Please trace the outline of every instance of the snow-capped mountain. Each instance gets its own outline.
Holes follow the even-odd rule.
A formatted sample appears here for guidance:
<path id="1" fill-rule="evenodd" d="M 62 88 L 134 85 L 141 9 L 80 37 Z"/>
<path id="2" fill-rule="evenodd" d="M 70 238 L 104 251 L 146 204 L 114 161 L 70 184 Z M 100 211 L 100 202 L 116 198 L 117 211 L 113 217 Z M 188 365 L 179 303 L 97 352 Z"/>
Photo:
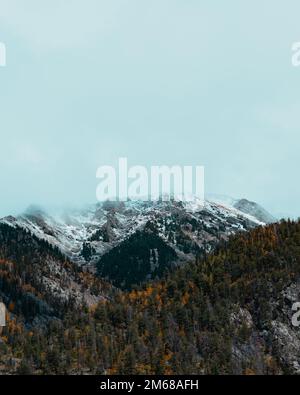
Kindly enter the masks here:
<path id="1" fill-rule="evenodd" d="M 16 217 L 11 216 L 3 218 L 1 222 L 13 226 L 17 226 L 28 230 L 39 238 L 44 239 L 56 246 L 73 261 L 81 265 L 86 265 L 93 269 L 101 257 L 139 231 L 150 229 L 165 243 L 175 251 L 179 261 L 194 257 L 202 251 L 208 252 L 212 250 L 218 241 L 227 239 L 230 235 L 268 222 L 271 217 L 265 210 L 255 209 L 252 203 L 245 200 L 241 201 L 231 200 L 223 203 L 219 200 L 206 200 L 204 205 L 196 198 L 190 202 L 163 201 L 153 202 L 134 201 L 122 202 L 106 202 L 88 206 L 82 209 L 63 210 L 50 214 L 40 209 L 32 207 L 23 214 Z"/>
<path id="2" fill-rule="evenodd" d="M 249 214 L 253 216 L 259 220 L 266 223 L 271 223 L 276 222 L 276 219 L 262 207 L 256 203 L 254 202 L 249 201 L 246 199 L 240 199 L 234 203 L 234 207 L 239 210 L 247 214 Z"/>
<path id="3" fill-rule="evenodd" d="M 208 195 L 208 199 L 215 202 L 228 207 L 235 208 L 243 213 L 248 214 L 262 222 L 266 224 L 273 223 L 277 221 L 275 217 L 273 216 L 266 210 L 261 206 L 255 202 L 244 199 L 235 199 L 229 196 L 223 195 L 216 195 L 210 194 L 212 195 Z"/>

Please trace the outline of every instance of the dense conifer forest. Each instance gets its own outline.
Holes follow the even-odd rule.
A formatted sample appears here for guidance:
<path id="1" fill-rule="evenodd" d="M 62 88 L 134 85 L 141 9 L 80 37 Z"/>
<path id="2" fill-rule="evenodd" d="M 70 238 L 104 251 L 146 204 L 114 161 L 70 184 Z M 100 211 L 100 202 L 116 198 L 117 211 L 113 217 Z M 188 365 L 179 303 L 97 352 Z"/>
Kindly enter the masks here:
<path id="1" fill-rule="evenodd" d="M 218 246 L 214 253 L 178 268 L 157 281 L 153 281 L 127 291 L 122 291 L 95 277 L 76 268 L 54 248 L 17 229 L 1 226 L 0 233 L 0 295 L 8 307 L 7 326 L 3 328 L 0 338 L 0 372 L 15 374 L 237 374 L 271 374 L 294 373 L 278 338 L 280 325 L 286 325 L 294 336 L 298 336 L 285 313 L 291 308 L 284 292 L 300 279 L 300 222 L 285 221 L 236 235 Z M 83 291 L 87 290 L 98 298 L 96 303 L 77 302 L 71 298 L 53 298 L 41 280 L 43 271 L 49 270 L 49 259 L 72 273 Z"/>

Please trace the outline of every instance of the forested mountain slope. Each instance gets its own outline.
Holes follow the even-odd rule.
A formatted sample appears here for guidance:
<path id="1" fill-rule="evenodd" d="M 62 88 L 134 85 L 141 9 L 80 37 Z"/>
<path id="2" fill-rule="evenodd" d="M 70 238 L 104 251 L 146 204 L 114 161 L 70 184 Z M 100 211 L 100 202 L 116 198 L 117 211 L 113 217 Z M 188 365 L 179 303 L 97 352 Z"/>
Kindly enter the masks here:
<path id="1" fill-rule="evenodd" d="M 95 278 L 78 267 L 64 256 L 57 247 L 53 247 L 46 241 L 38 238 L 22 228 L 0 224 L 0 296 L 13 313 L 23 316 L 26 322 L 36 318 L 57 317 L 63 314 L 66 309 L 84 304 L 96 304 L 112 288 L 100 279 Z"/>
<path id="2" fill-rule="evenodd" d="M 300 373 L 298 362 L 300 355 L 300 330 L 291 324 L 292 304 L 299 299 L 300 283 L 300 223 L 288 221 L 259 228 L 232 237 L 217 248 L 213 254 L 177 269 L 165 278 L 129 292 L 117 292 L 112 300 L 103 299 L 97 306 L 69 310 L 63 319 L 54 321 L 45 329 L 39 327 L 27 329 L 16 321 L 11 321 L 3 331 L 1 345 L 2 370 L 11 372 L 56 373 L 115 373 L 126 374 L 133 373 L 246 374 L 263 374 Z M 15 361 L 14 366 L 9 365 L 11 360 Z"/>

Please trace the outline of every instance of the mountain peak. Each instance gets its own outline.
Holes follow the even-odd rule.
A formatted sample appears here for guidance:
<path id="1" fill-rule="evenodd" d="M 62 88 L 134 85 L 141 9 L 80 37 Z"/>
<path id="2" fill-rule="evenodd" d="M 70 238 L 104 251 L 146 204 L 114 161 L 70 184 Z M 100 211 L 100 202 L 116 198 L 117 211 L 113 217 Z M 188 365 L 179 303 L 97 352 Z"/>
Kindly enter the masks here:
<path id="1" fill-rule="evenodd" d="M 241 231 L 245 231 L 257 226 L 263 225 L 271 218 L 260 206 L 246 200 L 236 200 L 227 198 L 224 204 L 221 199 L 203 201 L 194 197 L 194 199 L 186 202 L 173 200 L 167 201 L 160 200 L 155 202 L 147 201 L 105 202 L 83 207 L 82 209 L 57 210 L 49 213 L 37 206 L 32 206 L 23 214 L 17 217 L 6 217 L 0 222 L 28 230 L 37 237 L 47 241 L 58 248 L 75 263 L 86 266 L 93 270 L 101 257 L 105 255 L 115 248 L 122 248 L 124 242 L 137 233 L 144 230 L 151 225 L 159 239 L 174 251 L 180 262 L 195 258 L 199 254 L 212 251 L 220 240 L 227 240 L 229 236 Z"/>
<path id="2" fill-rule="evenodd" d="M 276 219 L 268 212 L 265 209 L 255 202 L 250 201 L 244 198 L 239 200 L 234 203 L 234 208 L 235 208 L 245 213 L 253 216 L 259 220 L 267 224 L 270 223 L 276 222 Z"/>

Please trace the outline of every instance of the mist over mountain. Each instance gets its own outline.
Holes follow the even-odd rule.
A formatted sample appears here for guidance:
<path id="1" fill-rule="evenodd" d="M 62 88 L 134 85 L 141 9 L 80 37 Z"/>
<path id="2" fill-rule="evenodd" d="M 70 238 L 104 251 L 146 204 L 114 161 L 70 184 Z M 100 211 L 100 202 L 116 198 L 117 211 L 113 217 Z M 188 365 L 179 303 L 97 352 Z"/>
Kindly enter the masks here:
<path id="1" fill-rule="evenodd" d="M 204 206 L 196 197 L 190 202 L 167 201 L 147 202 L 139 201 L 117 202 L 105 202 L 75 210 L 64 210 L 49 214 L 41 208 L 33 206 L 29 207 L 25 213 L 15 217 L 10 216 L 3 218 L 0 222 L 11 226 L 25 229 L 41 240 L 45 240 L 57 248 L 73 262 L 91 272 L 95 273 L 121 287 L 127 287 L 160 277 L 167 271 L 189 260 L 193 260 L 214 250 L 215 246 L 222 240 L 227 240 L 230 235 L 262 225 L 271 221 L 272 217 L 257 204 L 246 201 L 232 201 L 232 205 L 206 200 Z"/>

